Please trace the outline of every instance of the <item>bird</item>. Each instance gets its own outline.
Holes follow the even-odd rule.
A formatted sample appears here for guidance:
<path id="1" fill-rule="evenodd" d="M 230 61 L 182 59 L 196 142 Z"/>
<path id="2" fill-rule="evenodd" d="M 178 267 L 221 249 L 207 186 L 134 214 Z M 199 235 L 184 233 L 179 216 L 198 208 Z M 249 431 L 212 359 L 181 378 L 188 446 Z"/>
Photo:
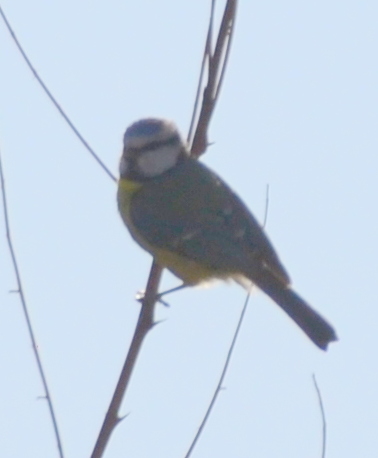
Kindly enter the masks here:
<path id="1" fill-rule="evenodd" d="M 122 219 L 134 240 L 154 257 L 155 261 L 181 279 L 184 286 L 194 286 L 214 280 L 233 280 L 248 288 L 255 285 L 274 301 L 320 349 L 326 350 L 330 342 L 337 340 L 336 332 L 331 325 L 292 289 L 290 278 L 263 228 L 237 194 L 215 173 L 198 159 L 191 157 L 188 145 L 173 122 L 167 119 L 150 117 L 138 120 L 126 129 L 123 139 L 123 150 L 119 165 L 119 176 L 117 194 L 117 204 Z"/>

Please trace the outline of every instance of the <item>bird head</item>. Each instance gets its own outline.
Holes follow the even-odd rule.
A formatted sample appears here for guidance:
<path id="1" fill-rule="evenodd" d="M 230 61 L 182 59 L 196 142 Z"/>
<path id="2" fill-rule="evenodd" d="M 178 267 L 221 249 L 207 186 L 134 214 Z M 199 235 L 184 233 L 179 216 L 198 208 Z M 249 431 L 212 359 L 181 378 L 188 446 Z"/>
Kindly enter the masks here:
<path id="1" fill-rule="evenodd" d="M 122 178 L 128 178 L 140 181 L 151 179 L 160 175 L 177 165 L 182 159 L 188 157 L 189 153 L 185 142 L 181 136 L 176 126 L 173 122 L 164 119 L 154 118 L 146 118 L 138 121 L 129 126 L 125 132 L 123 142 L 124 146 L 120 164 L 120 174 Z"/>

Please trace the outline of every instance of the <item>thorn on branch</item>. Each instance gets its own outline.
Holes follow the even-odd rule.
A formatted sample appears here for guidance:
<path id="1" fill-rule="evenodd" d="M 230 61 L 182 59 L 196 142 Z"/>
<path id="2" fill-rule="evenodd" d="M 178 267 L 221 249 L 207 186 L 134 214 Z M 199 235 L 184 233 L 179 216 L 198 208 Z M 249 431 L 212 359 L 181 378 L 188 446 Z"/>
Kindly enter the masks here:
<path id="1" fill-rule="evenodd" d="M 152 327 L 154 327 L 168 320 L 165 319 L 160 320 L 154 321 L 154 324 L 153 322 Z"/>
<path id="2" fill-rule="evenodd" d="M 118 417 L 117 416 L 116 423 L 118 425 L 120 423 L 131 414 L 129 413 L 125 414 L 124 416 Z"/>

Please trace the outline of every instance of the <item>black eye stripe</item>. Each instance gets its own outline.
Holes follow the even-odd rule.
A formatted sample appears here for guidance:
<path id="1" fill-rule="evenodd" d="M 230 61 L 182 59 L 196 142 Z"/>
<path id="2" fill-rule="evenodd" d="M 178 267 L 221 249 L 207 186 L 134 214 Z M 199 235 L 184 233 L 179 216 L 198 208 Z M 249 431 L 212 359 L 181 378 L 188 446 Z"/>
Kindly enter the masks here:
<path id="1" fill-rule="evenodd" d="M 147 144 L 143 145 L 143 147 L 137 148 L 132 148 L 128 149 L 128 154 L 139 154 L 144 152 L 151 151 L 161 148 L 163 146 L 172 146 L 176 144 L 180 145 L 180 139 L 178 135 L 176 134 L 169 138 L 161 141 L 153 141 Z"/>

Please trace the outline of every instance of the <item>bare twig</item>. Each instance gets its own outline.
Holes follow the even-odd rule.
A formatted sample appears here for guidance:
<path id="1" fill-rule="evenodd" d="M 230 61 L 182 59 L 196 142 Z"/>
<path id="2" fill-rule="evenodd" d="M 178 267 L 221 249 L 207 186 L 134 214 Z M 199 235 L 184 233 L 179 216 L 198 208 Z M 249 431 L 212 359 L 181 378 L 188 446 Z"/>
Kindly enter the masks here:
<path id="1" fill-rule="evenodd" d="M 4 219 L 8 246 L 12 262 L 17 285 L 17 292 L 20 298 L 21 304 L 33 350 L 45 395 L 39 397 L 46 399 L 49 410 L 57 445 L 58 451 L 60 458 L 64 457 L 62 444 L 60 436 L 56 417 L 53 406 L 52 400 L 47 382 L 47 380 L 39 353 L 32 325 L 22 284 L 20 271 L 17 260 L 12 240 L 11 235 L 6 193 L 5 180 L 1 156 L 1 151 L 0 154 L 0 177 Z"/>
<path id="2" fill-rule="evenodd" d="M 23 58 L 29 68 L 42 88 L 45 93 L 57 109 L 71 129 L 80 141 L 89 152 L 92 156 L 107 174 L 113 181 L 117 181 L 116 177 L 110 171 L 84 138 L 80 133 L 73 123 L 52 94 L 46 85 L 37 72 L 17 38 L 14 31 L 0 5 L 0 14 L 11 36 Z"/>
<path id="3" fill-rule="evenodd" d="M 321 392 L 317 383 L 316 379 L 315 374 L 312 375 L 313 381 L 317 395 L 320 409 L 321 413 L 322 423 L 322 453 L 321 458 L 325 458 L 326 456 L 326 437 L 327 429 L 325 412 L 321 394 Z"/>
<path id="4" fill-rule="evenodd" d="M 155 303 L 162 270 L 159 265 L 153 263 L 150 274 L 138 321 L 134 335 L 122 370 L 111 402 L 106 415 L 94 449 L 91 458 L 98 458 L 102 457 L 111 435 L 117 425 L 122 419 L 119 415 L 119 409 L 133 371 L 140 350 L 145 337 L 154 324 L 153 317 Z"/>
<path id="5" fill-rule="evenodd" d="M 202 105 L 194 135 L 191 148 L 192 155 L 197 158 L 204 153 L 208 145 L 208 140 L 207 133 L 211 118 L 218 99 L 230 49 L 235 22 L 237 4 L 237 0 L 228 0 L 226 4 L 219 31 L 214 52 L 210 49 L 211 37 L 212 26 L 209 26 L 208 39 L 206 40 L 205 53 L 208 69 L 208 80 L 203 92 L 203 96 Z M 213 13 L 210 19 L 211 24 L 213 19 Z"/>
<path id="6" fill-rule="evenodd" d="M 224 14 L 220 28 L 219 37 L 221 37 L 217 41 L 212 64 L 211 69 L 215 71 L 215 77 L 217 77 L 216 85 L 214 85 L 214 92 L 213 98 L 215 102 L 218 100 L 224 77 L 232 42 L 233 34 L 235 27 L 236 11 L 237 1 L 229 1 L 226 7 L 225 14 Z M 218 66 L 220 70 L 220 74 L 217 68 Z M 215 103 L 214 104 L 213 110 L 215 107 Z"/>
<path id="7" fill-rule="evenodd" d="M 207 60 L 211 54 L 212 44 L 213 29 L 215 6 L 216 0 L 211 0 L 211 8 L 207 35 L 201 66 L 197 88 L 192 114 L 187 140 L 188 145 L 192 145 L 194 130 L 195 123 L 197 119 L 198 115 L 199 100 L 200 98 L 201 90 L 203 87 L 203 82 L 206 65 Z"/>
<path id="8" fill-rule="evenodd" d="M 222 388 L 222 386 L 232 355 L 239 333 L 244 317 L 248 304 L 250 295 L 248 294 L 245 301 L 234 335 L 229 349 L 223 369 L 216 388 L 211 401 L 205 415 L 197 432 L 194 438 L 188 451 L 185 456 L 185 458 L 189 458 L 204 428 L 217 399 L 218 395 Z"/>

